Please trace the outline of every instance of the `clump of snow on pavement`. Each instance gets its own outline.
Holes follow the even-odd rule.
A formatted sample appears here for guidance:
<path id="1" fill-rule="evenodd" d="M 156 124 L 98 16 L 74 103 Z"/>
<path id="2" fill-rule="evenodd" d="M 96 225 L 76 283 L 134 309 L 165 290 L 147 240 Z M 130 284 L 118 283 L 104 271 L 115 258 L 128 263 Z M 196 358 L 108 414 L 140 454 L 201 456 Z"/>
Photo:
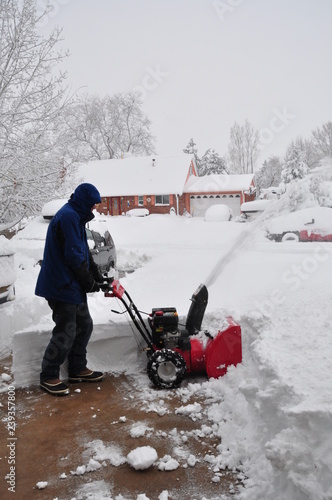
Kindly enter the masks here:
<path id="1" fill-rule="evenodd" d="M 130 452 L 127 456 L 127 463 L 137 470 L 144 470 L 148 468 L 155 463 L 158 458 L 158 454 L 154 448 L 150 446 L 143 446 L 135 449 Z"/>
<path id="2" fill-rule="evenodd" d="M 48 483 L 49 482 L 43 481 L 39 481 L 36 485 L 37 489 L 45 489 L 47 487 Z"/>
<path id="3" fill-rule="evenodd" d="M 277 243 L 266 240 L 258 224 L 229 222 L 205 221 L 201 218 L 192 218 L 151 215 L 147 217 L 107 217 L 111 234 L 123 259 L 122 267 L 134 262 L 136 271 L 120 279 L 140 310 L 150 312 L 153 307 L 176 307 L 180 318 L 185 318 L 190 305 L 190 297 L 200 283 L 208 283 L 209 301 L 201 329 L 210 330 L 230 314 L 242 327 L 243 362 L 235 367 L 230 367 L 226 375 L 220 379 L 196 382 L 186 381 L 177 391 L 184 405 L 176 410 L 198 419 L 203 410 L 209 424 L 199 429 L 201 435 L 214 435 L 220 439 L 214 453 L 204 457 L 204 461 L 213 473 L 213 482 L 218 482 L 219 474 L 228 469 L 237 473 L 242 483 L 238 491 L 229 493 L 239 500 L 329 500 L 332 496 L 332 371 L 330 367 L 332 355 L 332 311 L 331 307 L 332 243 Z M 1 325 L 0 352 L 10 349 L 13 333 L 23 328 L 52 329 L 51 315 L 46 302 L 34 296 L 34 288 L 39 269 L 33 257 L 34 250 L 27 241 L 16 249 L 16 300 L 1 306 Z M 111 330 L 117 321 L 131 333 L 129 323 L 110 312 L 117 304 L 98 293 L 88 298 L 95 325 Z M 125 463 L 126 457 L 117 445 L 94 442 L 90 444 L 91 458 L 101 464 L 105 461 L 116 466 Z M 112 492 L 104 482 L 95 481 L 87 484 L 77 493 L 76 498 L 112 498 Z M 160 394 L 150 389 L 144 395 L 142 410 L 156 412 L 161 416 L 168 411 L 166 406 L 167 390 L 161 401 Z M 123 371 L 142 371 L 142 361 L 129 354 L 120 356 Z M 192 467 L 198 459 L 188 451 L 185 457 L 174 454 L 168 459 Z M 113 371 L 104 348 L 105 336 L 96 342 L 99 346 L 94 361 L 102 360 Z M 179 430 L 167 434 L 177 448 L 185 443 L 187 436 Z M 114 340 L 113 356 L 122 351 L 124 338 L 120 336 Z M 148 430 L 140 426 L 131 429 L 131 436 L 147 434 Z M 6 375 L 0 381 L 4 388 L 7 382 Z M 240 244 L 238 248 L 233 248 L 236 241 Z"/>
<path id="4" fill-rule="evenodd" d="M 164 457 L 160 459 L 160 461 L 158 465 L 158 469 L 161 471 L 169 471 L 176 470 L 180 465 L 178 461 L 170 456 L 171 455 L 165 455 Z"/>

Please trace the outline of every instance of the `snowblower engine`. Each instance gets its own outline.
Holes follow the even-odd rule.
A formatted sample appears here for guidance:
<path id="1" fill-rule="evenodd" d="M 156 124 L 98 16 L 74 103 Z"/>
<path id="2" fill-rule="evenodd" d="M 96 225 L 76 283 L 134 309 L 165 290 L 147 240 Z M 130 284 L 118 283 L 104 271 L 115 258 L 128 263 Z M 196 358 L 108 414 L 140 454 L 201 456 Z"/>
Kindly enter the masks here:
<path id="1" fill-rule="evenodd" d="M 148 319 L 152 334 L 152 343 L 159 349 L 165 348 L 168 349 L 173 349 L 177 347 L 181 348 L 185 348 L 184 343 L 185 339 L 189 343 L 189 335 L 184 335 L 178 328 L 179 323 L 178 314 L 175 307 L 169 307 L 167 308 L 156 308 L 152 309 L 152 313 Z"/>

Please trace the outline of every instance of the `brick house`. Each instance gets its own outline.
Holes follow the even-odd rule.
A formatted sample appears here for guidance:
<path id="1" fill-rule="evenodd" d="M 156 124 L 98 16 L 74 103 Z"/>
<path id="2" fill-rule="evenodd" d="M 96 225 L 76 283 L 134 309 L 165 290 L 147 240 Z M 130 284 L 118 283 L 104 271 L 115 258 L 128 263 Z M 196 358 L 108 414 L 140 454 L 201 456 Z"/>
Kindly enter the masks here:
<path id="1" fill-rule="evenodd" d="M 169 213 L 172 208 L 176 213 L 182 215 L 185 211 L 190 212 L 190 199 L 184 195 L 184 187 L 189 178 L 198 176 L 193 155 L 183 153 L 175 156 L 126 157 L 122 159 L 116 159 L 93 161 L 81 165 L 78 170 L 78 177 L 81 182 L 89 182 L 95 185 L 101 194 L 102 200 L 99 211 L 106 215 L 120 215 L 133 209 L 142 208 L 148 209 L 150 214 L 162 214 Z"/>
<path id="2" fill-rule="evenodd" d="M 254 174 L 242 175 L 213 175 L 198 177 L 193 155 L 183 153 L 179 155 L 171 156 L 126 157 L 122 159 L 116 159 L 93 161 L 81 165 L 78 170 L 78 178 L 80 182 L 89 182 L 95 185 L 101 194 L 102 200 L 99 209 L 100 213 L 112 215 L 119 215 L 124 214 L 133 209 L 143 208 L 148 210 L 150 214 L 167 214 L 173 208 L 176 214 L 182 215 L 186 212 L 194 216 L 204 216 L 206 209 L 215 204 L 227 204 L 232 210 L 233 216 L 240 215 L 241 204 L 255 199 Z"/>

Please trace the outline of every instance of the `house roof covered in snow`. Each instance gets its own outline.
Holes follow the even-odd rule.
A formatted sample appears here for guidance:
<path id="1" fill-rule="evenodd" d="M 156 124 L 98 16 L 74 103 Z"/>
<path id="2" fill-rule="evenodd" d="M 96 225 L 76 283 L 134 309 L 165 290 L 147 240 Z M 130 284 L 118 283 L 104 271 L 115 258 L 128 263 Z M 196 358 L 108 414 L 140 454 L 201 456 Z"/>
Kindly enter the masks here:
<path id="1" fill-rule="evenodd" d="M 128 157 L 121 159 L 98 160 L 89 162 L 81 165 L 78 169 L 77 175 L 80 182 L 88 182 L 94 184 L 99 191 L 102 197 L 141 195 L 154 194 L 158 195 L 167 194 L 182 194 L 184 190 L 184 186 L 188 175 L 193 155 L 183 153 L 183 154 L 172 156 L 162 156 Z"/>
<path id="2" fill-rule="evenodd" d="M 188 181 L 184 190 L 187 193 L 220 192 L 240 192 L 248 190 L 253 182 L 254 174 L 233 175 L 221 174 L 215 174 L 211 175 L 207 175 L 200 177 L 191 177 Z"/>

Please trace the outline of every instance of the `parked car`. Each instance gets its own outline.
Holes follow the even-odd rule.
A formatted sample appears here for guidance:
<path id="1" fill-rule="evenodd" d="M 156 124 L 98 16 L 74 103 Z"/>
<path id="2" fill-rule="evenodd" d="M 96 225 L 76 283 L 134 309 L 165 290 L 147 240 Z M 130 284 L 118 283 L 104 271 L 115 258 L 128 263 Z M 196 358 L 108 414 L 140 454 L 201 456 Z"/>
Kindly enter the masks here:
<path id="1" fill-rule="evenodd" d="M 89 222 L 86 226 L 86 231 L 90 250 L 93 258 L 99 269 L 102 274 L 107 273 L 116 267 L 117 255 L 115 245 L 111 235 L 108 229 L 106 221 L 101 219 L 97 219 Z"/>
<path id="2" fill-rule="evenodd" d="M 237 220 L 239 222 L 251 221 L 258 217 L 271 203 L 273 201 L 270 199 L 258 199 L 253 201 L 245 202 L 241 205 L 241 214 Z"/>
<path id="3" fill-rule="evenodd" d="M 14 250 L 12 246 L 5 236 L 0 236 L 0 304 L 4 303 L 15 298 L 15 290 L 14 285 L 16 278 L 16 274 L 14 268 Z"/>
<path id="4" fill-rule="evenodd" d="M 86 231 L 90 250 L 94 260 L 98 266 L 101 273 L 107 273 L 111 268 L 115 268 L 117 259 L 115 244 L 110 233 L 105 219 L 98 217 L 86 224 Z M 55 213 L 69 200 L 65 199 L 55 199 L 45 204 L 42 208 L 42 215 L 44 219 L 51 220 Z"/>
<path id="5" fill-rule="evenodd" d="M 40 263 L 43 257 L 44 245 L 49 222 L 55 214 L 67 201 L 65 198 L 61 200 L 54 200 L 44 205 L 42 209 L 42 215 L 33 219 L 20 231 L 14 236 L 13 241 L 17 249 L 28 256 L 32 257 L 35 261 Z M 116 267 L 117 257 L 116 248 L 108 227 L 106 219 L 98 216 L 86 225 L 86 229 L 89 247 L 94 260 L 98 266 L 101 273 L 108 273 Z"/>
<path id="6" fill-rule="evenodd" d="M 312 207 L 276 217 L 272 219 L 267 223 L 265 228 L 267 237 L 271 240 L 279 242 L 292 241 L 297 242 L 328 241 L 332 241 L 332 209 L 327 207 Z"/>

